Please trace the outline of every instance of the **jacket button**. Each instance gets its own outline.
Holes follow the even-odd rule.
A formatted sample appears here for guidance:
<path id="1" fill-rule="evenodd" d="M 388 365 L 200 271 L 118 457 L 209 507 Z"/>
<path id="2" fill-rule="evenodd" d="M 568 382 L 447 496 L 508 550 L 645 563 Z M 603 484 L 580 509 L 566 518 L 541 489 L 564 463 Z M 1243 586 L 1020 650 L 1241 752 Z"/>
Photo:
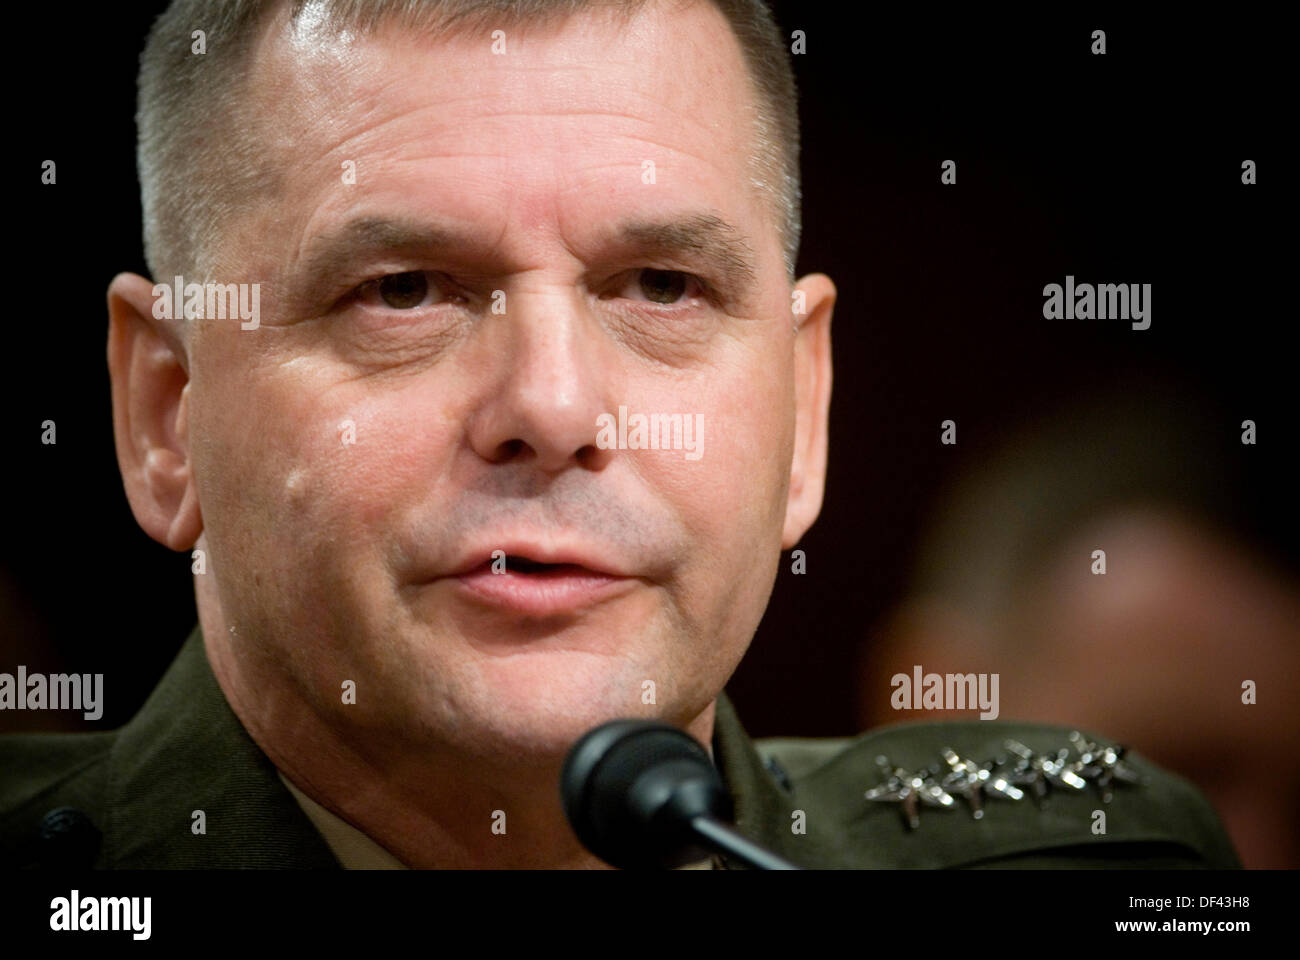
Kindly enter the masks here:
<path id="1" fill-rule="evenodd" d="M 99 851 L 102 835 L 85 813 L 73 807 L 61 807 L 50 811 L 43 817 L 40 826 L 42 858 L 53 865 L 69 867 L 89 867 L 94 861 Z"/>

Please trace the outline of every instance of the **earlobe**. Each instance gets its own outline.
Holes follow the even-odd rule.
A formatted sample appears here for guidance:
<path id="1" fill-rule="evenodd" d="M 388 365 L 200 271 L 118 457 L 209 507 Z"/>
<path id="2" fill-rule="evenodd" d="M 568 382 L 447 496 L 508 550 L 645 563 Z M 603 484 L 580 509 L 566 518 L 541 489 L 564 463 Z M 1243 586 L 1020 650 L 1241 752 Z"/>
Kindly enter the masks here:
<path id="1" fill-rule="evenodd" d="M 126 495 L 138 523 L 150 537 L 174 550 L 189 550 L 203 529 L 189 456 L 189 363 L 178 319 L 154 317 L 153 284 L 145 277 L 123 273 L 114 278 L 108 289 L 109 329 L 107 355 L 111 382 L 115 446 Z"/>
<path id="2" fill-rule="evenodd" d="M 796 427 L 785 522 L 782 538 L 782 550 L 796 545 L 819 515 L 823 498 L 827 457 L 829 408 L 832 380 L 830 325 L 837 292 L 833 283 L 825 274 L 810 274 L 799 280 L 795 287 L 796 303 L 802 303 L 806 311 L 805 316 L 796 316 L 794 359 Z"/>

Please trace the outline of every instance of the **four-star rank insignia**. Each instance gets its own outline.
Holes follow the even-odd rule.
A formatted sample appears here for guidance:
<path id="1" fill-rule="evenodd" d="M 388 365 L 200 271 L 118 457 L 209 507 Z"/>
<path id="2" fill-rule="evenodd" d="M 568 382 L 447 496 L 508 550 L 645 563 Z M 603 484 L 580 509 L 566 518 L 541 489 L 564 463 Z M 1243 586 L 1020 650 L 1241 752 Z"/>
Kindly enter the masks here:
<path id="1" fill-rule="evenodd" d="M 946 771 L 938 764 L 913 771 L 891 765 L 884 755 L 875 759 L 882 772 L 882 782 L 864 792 L 868 801 L 900 803 L 905 824 L 910 830 L 919 827 L 921 805 L 947 810 L 955 809 L 954 795 L 965 797 L 975 821 L 984 818 L 984 797 L 1020 801 L 1030 792 L 1039 806 L 1046 802 L 1050 788 L 1074 792 L 1085 790 L 1089 782 L 1095 784 L 1104 803 L 1111 802 L 1114 783 L 1137 784 L 1145 781 L 1124 759 L 1126 747 L 1094 743 L 1075 730 L 1068 737 L 1076 755 L 1072 759 L 1069 747 L 1050 753 L 1037 753 L 1016 740 L 1004 740 L 1004 747 L 1011 754 L 981 763 L 962 757 L 948 747 L 941 752 Z"/>

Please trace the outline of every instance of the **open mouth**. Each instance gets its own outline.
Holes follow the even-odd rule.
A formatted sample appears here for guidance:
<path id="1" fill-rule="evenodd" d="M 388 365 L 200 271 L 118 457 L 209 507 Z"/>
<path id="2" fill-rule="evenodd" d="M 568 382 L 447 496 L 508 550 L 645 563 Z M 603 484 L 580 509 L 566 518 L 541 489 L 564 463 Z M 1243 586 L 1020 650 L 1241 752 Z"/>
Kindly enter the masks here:
<path id="1" fill-rule="evenodd" d="M 515 573 L 533 575 L 573 575 L 593 572 L 584 567 L 576 564 L 564 563 L 548 563 L 535 561 L 525 557 L 513 555 L 507 555 L 504 560 L 506 570 Z"/>
<path id="2" fill-rule="evenodd" d="M 599 570 L 573 562 L 543 562 L 524 555 L 506 553 L 504 557 L 489 558 L 471 570 L 454 576 L 454 582 L 478 603 L 526 616 L 541 617 L 572 613 L 627 592 L 635 587 L 636 579 Z"/>

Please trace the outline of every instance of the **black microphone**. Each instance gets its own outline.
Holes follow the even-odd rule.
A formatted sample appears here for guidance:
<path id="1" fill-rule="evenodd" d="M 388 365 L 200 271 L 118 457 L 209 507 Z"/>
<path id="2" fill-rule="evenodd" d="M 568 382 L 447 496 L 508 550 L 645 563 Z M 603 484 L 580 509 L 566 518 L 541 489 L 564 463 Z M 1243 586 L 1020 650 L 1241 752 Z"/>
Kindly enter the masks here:
<path id="1" fill-rule="evenodd" d="M 691 735 L 662 722 L 626 719 L 608 722 L 588 732 L 569 750 L 559 784 L 565 813 L 579 840 L 606 863 L 624 869 L 670 869 L 703 859 L 713 851 L 758 869 L 800 869 L 793 864 L 758 846 L 731 827 L 732 802 L 707 752 Z"/>

